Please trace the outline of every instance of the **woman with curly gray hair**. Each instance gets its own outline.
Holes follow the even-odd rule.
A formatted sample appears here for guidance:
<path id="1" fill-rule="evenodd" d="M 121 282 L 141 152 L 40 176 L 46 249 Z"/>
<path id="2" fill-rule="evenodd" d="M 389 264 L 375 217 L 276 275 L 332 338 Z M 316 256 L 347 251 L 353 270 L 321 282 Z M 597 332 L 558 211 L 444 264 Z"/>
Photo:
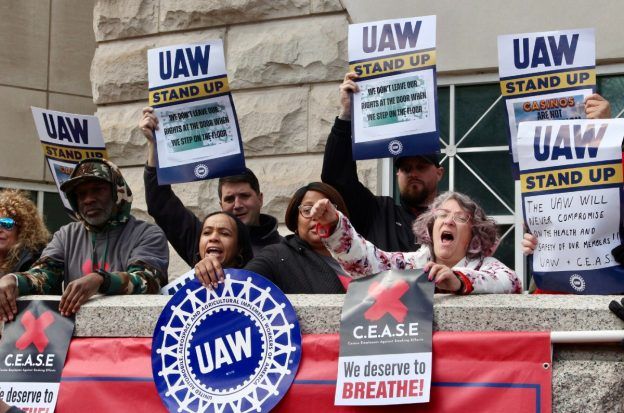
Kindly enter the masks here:
<path id="1" fill-rule="evenodd" d="M 328 200 L 318 200 L 313 209 L 312 216 L 319 224 L 318 232 L 324 234 L 324 244 L 347 273 L 355 278 L 373 274 L 390 269 L 412 269 L 423 268 L 428 274 L 429 280 L 435 282 L 439 291 L 459 294 L 480 293 L 521 293 L 521 284 L 515 272 L 491 256 L 494 252 L 498 243 L 498 236 L 495 222 L 467 195 L 456 192 L 448 192 L 440 195 L 435 199 L 429 209 L 416 220 L 413 229 L 421 248 L 415 252 L 383 252 L 356 233 L 348 219 L 338 212 Z"/>

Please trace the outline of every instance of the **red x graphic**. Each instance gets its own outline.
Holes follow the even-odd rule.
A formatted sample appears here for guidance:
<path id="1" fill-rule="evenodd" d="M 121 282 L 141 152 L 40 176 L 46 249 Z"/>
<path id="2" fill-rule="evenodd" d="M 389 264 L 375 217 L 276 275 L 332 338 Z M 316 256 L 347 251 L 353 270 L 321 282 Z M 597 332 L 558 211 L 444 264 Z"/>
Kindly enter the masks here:
<path id="1" fill-rule="evenodd" d="M 26 311 L 22 317 L 21 322 L 25 329 L 25 331 L 22 335 L 16 342 L 16 346 L 19 350 L 23 350 L 28 347 L 31 343 L 35 345 L 40 354 L 45 349 L 49 342 L 44 330 L 55 321 L 51 311 L 46 311 L 37 319 L 30 311 Z"/>
<path id="2" fill-rule="evenodd" d="M 375 282 L 371 284 L 368 290 L 369 297 L 375 298 L 375 303 L 364 313 L 364 317 L 368 320 L 375 321 L 381 319 L 387 312 L 399 322 L 403 322 L 407 314 L 407 307 L 399 300 L 409 289 L 409 285 L 405 280 L 398 279 L 395 283 L 389 286 L 383 285 L 379 282 Z"/>

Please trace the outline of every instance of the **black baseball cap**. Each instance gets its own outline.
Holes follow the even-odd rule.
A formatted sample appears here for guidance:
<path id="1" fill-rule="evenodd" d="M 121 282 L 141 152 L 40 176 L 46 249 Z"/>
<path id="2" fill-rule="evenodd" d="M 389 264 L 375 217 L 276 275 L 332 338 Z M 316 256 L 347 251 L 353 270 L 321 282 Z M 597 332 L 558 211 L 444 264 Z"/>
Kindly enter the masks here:
<path id="1" fill-rule="evenodd" d="M 439 154 L 435 153 L 428 154 L 408 156 L 402 156 L 395 158 L 394 164 L 397 169 L 399 169 L 403 160 L 413 158 L 420 158 L 433 165 L 436 167 L 440 167 Z"/>

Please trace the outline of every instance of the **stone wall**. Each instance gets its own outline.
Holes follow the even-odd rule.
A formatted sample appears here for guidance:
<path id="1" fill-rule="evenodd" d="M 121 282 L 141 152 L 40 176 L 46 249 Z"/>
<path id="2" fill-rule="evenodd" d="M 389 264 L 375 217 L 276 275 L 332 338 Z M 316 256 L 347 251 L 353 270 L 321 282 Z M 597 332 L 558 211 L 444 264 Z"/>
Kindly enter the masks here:
<path id="1" fill-rule="evenodd" d="M 240 124 L 247 164 L 258 176 L 264 196 L 264 212 L 276 216 L 283 224 L 285 208 L 290 197 L 297 188 L 311 181 L 319 180 L 325 141 L 338 110 L 338 86 L 347 68 L 347 36 L 348 16 L 338 0 L 215 1 L 133 0 L 123 1 L 97 0 L 94 11 L 94 27 L 97 46 L 91 69 L 92 92 L 111 160 L 121 166 L 135 192 L 134 214 L 147 219 L 142 182 L 142 166 L 145 160 L 145 139 L 137 128 L 141 110 L 147 103 L 147 50 L 151 48 L 218 38 L 224 41 L 227 69 Z M 187 206 L 200 216 L 219 208 L 215 180 L 174 186 L 175 191 Z M 359 169 L 361 180 L 374 190 L 376 183 L 376 160 L 360 163 Z M 187 268 L 172 250 L 171 276 L 176 276 Z"/>

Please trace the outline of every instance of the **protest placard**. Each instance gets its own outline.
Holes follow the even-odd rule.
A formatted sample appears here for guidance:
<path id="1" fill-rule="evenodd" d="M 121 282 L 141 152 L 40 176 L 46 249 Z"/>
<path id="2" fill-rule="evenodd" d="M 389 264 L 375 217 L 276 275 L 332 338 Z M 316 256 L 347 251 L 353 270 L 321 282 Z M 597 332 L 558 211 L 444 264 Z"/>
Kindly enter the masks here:
<path id="1" fill-rule="evenodd" d="M 612 248 L 620 245 L 622 180 L 622 157 L 621 146 L 624 133 L 624 120 L 580 120 L 525 122 L 521 123 L 518 132 L 518 150 L 523 212 L 527 229 L 539 239 L 532 261 L 534 279 L 539 289 L 582 294 L 607 294 L 624 292 L 624 269 L 615 260 L 611 253 Z"/>
<path id="2" fill-rule="evenodd" d="M 507 133 L 509 138 L 514 174 L 517 178 L 518 165 L 517 146 L 517 132 L 519 123 L 524 121 L 585 119 L 584 99 L 595 91 L 596 86 L 594 29 L 570 30 L 504 35 L 498 37 L 499 76 L 501 92 L 504 98 L 507 115 Z"/>
<path id="3" fill-rule="evenodd" d="M 53 413 L 55 409 L 63 367 L 74 327 L 73 317 L 62 317 L 58 310 L 59 301 L 17 301 L 18 313 L 15 321 L 5 324 L 0 345 L 0 400 L 29 412 Z"/>
<path id="4" fill-rule="evenodd" d="M 228 81 L 223 49 L 223 42 L 219 39 L 200 44 L 191 44 L 171 46 L 148 50 L 149 103 L 159 121 L 159 127 L 155 132 L 158 165 L 157 174 L 159 185 L 193 181 L 241 173 L 245 167 L 243 149 L 240 132 Z"/>
<path id="5" fill-rule="evenodd" d="M 353 159 L 363 159 L 424 154 L 439 152 L 439 133 L 437 122 L 436 56 L 436 16 L 418 17 L 349 25 L 349 71 L 359 74 L 357 81 L 360 91 L 353 94 L 352 105 Z"/>
<path id="6" fill-rule="evenodd" d="M 42 148 L 62 201 L 65 208 L 73 214 L 72 208 L 63 191 L 60 190 L 60 185 L 69 178 L 76 164 L 86 158 L 108 158 L 99 121 L 96 116 L 73 114 L 49 110 L 35 107 L 31 107 L 31 109 Z"/>
<path id="7" fill-rule="evenodd" d="M 431 384 L 432 348 L 432 328 L 434 284 L 428 281 L 426 275 L 422 270 L 400 271 L 389 270 L 371 277 L 352 281 L 349 286 L 342 312 L 340 331 L 340 351 L 335 398 L 335 405 L 384 405 L 428 402 Z"/>

